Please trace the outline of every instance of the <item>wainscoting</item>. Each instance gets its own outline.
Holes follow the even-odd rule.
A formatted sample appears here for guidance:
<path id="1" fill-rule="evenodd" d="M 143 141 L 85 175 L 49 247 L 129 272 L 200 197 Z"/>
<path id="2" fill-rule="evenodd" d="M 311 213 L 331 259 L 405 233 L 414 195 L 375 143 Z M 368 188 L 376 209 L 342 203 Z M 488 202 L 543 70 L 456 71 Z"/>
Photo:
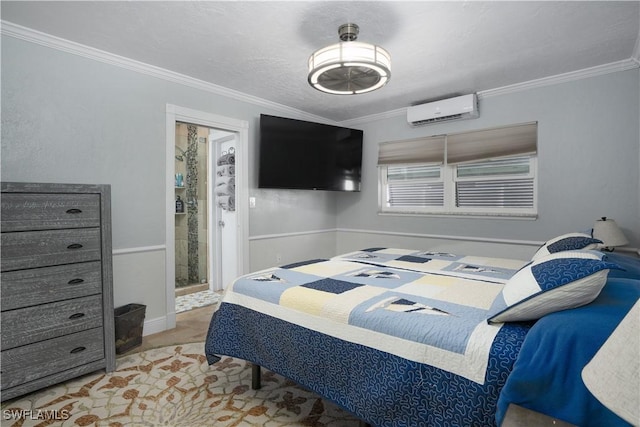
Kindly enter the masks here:
<path id="1" fill-rule="evenodd" d="M 171 316 L 175 317 L 175 313 L 166 314 L 165 265 L 165 245 L 113 250 L 113 270 L 114 306 L 117 307 L 132 303 L 142 304 L 146 305 L 145 321 L 143 331 L 143 336 L 167 330 L 167 319 Z"/>
<path id="2" fill-rule="evenodd" d="M 276 265 L 281 265 L 313 258 L 328 258 L 336 255 L 370 247 L 394 247 L 420 250 L 425 249 L 465 254 L 474 254 L 486 256 L 521 259 L 529 259 L 543 242 L 481 238 L 465 236 L 448 236 L 352 229 L 329 229 L 304 232 L 249 237 L 250 249 L 250 271 L 257 271 Z"/>
<path id="3" fill-rule="evenodd" d="M 369 247 L 391 247 L 421 250 L 432 250 L 462 254 L 518 259 L 529 259 L 544 242 L 532 241 L 524 241 L 504 239 L 494 239 L 463 236 L 452 236 L 406 233 L 369 230 L 346 229 L 336 229 L 336 250 L 337 254 L 349 252 Z"/>
<path id="4" fill-rule="evenodd" d="M 323 258 L 329 258 L 336 255 L 336 229 L 329 229 L 295 233 L 288 233 L 249 237 L 250 257 L 250 271 L 257 271 L 277 265 L 282 265 L 308 259 Z"/>
<path id="5" fill-rule="evenodd" d="M 450 236 L 353 229 L 327 229 L 304 232 L 256 236 L 249 238 L 250 267 L 248 272 L 254 272 L 277 265 L 281 265 L 314 258 L 328 258 L 344 253 L 370 247 L 394 247 L 420 250 L 425 249 L 462 254 L 476 254 L 486 256 L 528 260 L 543 242 L 480 238 L 467 236 Z M 175 321 L 176 312 L 166 312 L 165 265 L 165 254 L 167 248 L 163 245 L 146 247 L 115 250 L 113 254 L 114 283 L 114 303 L 116 307 L 130 303 L 139 303 L 147 305 L 143 335 L 148 335 L 167 330 L 171 320 Z M 633 256 L 640 256 L 637 248 L 619 248 L 620 252 L 628 253 Z"/>

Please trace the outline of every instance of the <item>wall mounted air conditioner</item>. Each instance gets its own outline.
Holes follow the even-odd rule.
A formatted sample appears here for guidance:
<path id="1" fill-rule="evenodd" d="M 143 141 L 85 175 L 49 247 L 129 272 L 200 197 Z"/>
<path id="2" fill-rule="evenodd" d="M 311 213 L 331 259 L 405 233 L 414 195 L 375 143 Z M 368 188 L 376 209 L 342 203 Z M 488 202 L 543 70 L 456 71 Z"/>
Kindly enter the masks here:
<path id="1" fill-rule="evenodd" d="M 407 108 L 407 121 L 413 126 L 415 126 L 445 121 L 477 118 L 479 114 L 476 94 L 470 94 L 414 106 Z"/>

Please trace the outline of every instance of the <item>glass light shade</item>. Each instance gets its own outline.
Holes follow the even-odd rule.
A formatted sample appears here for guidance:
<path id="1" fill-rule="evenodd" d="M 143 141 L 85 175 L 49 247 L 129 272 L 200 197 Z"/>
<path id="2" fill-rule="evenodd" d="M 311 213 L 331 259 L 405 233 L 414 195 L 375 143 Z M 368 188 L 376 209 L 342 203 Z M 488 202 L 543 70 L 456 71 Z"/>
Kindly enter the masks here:
<path id="1" fill-rule="evenodd" d="M 628 241 L 619 227 L 613 219 L 603 217 L 595 222 L 593 230 L 593 237 L 602 241 L 604 247 L 611 247 L 627 245 Z"/>
<path id="2" fill-rule="evenodd" d="M 308 81 L 315 88 L 321 91 L 334 94 L 358 94 L 373 91 L 385 85 L 390 80 L 390 54 L 385 50 L 378 46 L 366 43 L 349 41 L 335 44 L 318 50 L 311 55 L 308 62 L 309 68 Z"/>

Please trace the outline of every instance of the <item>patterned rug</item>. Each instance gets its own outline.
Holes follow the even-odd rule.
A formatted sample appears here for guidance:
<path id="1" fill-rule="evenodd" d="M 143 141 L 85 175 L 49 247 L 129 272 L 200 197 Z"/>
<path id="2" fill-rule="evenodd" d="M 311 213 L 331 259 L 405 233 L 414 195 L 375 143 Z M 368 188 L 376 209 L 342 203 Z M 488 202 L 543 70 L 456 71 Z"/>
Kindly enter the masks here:
<path id="1" fill-rule="evenodd" d="M 209 367 L 203 353 L 205 343 L 193 343 L 145 351 L 117 359 L 117 370 L 109 374 L 99 373 L 91 374 L 2 404 L 2 426 L 106 426 L 113 427 L 136 426 L 213 426 L 217 427 L 246 426 L 295 426 L 336 427 L 357 426 L 358 422 L 353 416 L 283 377 L 263 369 L 261 390 L 251 390 L 251 364 L 228 356 Z"/>

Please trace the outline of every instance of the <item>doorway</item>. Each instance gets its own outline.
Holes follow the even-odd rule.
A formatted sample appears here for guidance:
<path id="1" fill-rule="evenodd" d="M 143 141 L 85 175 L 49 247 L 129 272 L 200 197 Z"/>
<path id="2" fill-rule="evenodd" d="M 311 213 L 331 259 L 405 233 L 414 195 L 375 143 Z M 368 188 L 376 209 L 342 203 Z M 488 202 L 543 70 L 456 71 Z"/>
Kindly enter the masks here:
<path id="1" fill-rule="evenodd" d="M 212 293 L 224 289 L 231 279 L 247 271 L 248 261 L 248 214 L 245 200 L 248 200 L 247 171 L 247 122 L 219 116 L 167 104 L 166 138 L 167 168 L 166 286 L 167 304 L 166 329 L 175 328 L 175 315 L 178 310 L 176 303 L 183 288 L 188 296 L 202 292 Z M 221 168 L 219 164 L 229 153 L 233 153 L 234 163 L 234 174 L 232 181 L 229 176 L 217 175 Z"/>
<path id="2" fill-rule="evenodd" d="M 175 166 L 175 190 L 176 198 L 175 221 L 175 276 L 176 296 L 185 295 L 209 289 L 211 285 L 210 271 L 208 259 L 210 255 L 209 250 L 207 215 L 209 138 L 209 128 L 186 123 L 176 123 Z"/>
<path id="3" fill-rule="evenodd" d="M 216 240 L 222 237 L 208 231 L 215 223 L 210 220 L 212 204 L 208 202 L 212 194 L 211 188 L 219 184 L 216 174 L 210 173 L 211 165 L 215 160 L 219 151 L 210 136 L 219 131 L 194 124 L 177 122 L 175 134 L 175 234 L 175 313 L 187 311 L 215 303 L 219 296 L 214 290 L 220 287 L 214 265 L 222 266 L 212 259 L 217 252 Z"/>

